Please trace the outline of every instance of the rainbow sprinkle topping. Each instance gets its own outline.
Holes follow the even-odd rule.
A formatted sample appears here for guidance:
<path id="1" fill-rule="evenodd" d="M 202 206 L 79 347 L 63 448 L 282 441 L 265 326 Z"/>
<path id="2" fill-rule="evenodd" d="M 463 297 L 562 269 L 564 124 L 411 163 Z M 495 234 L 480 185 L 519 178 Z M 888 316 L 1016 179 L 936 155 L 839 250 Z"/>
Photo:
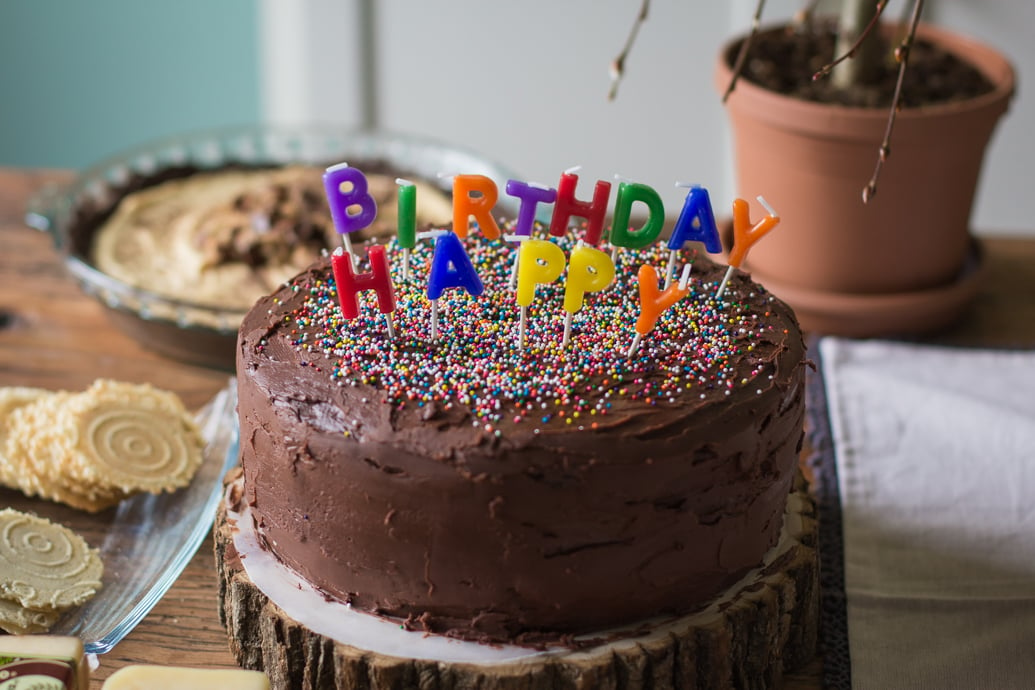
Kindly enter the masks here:
<path id="1" fill-rule="evenodd" d="M 718 302 L 714 297 L 721 271 L 710 270 L 708 277 L 690 273 L 690 293 L 662 316 L 653 331 L 646 335 L 632 357 L 626 357 L 640 310 L 636 271 L 642 263 L 651 262 L 663 277 L 669 254 L 663 242 L 644 250 L 619 250 L 615 280 L 607 290 L 586 294 L 584 308 L 573 318 L 569 345 L 562 349 L 564 278 L 537 288 L 536 300 L 528 310 L 525 347 L 518 347 L 519 309 L 509 277 L 518 245 L 473 234 L 464 245 L 486 288 L 480 297 L 471 297 L 464 289 L 448 289 L 438 303 L 438 339 L 431 341 L 431 305 L 426 295 L 426 281 L 433 251 L 431 242 L 420 242 L 410 255 L 410 281 L 403 281 L 403 253 L 393 241 L 388 246 L 397 307 L 393 315 L 396 338 L 389 340 L 385 318 L 378 310 L 373 292 L 363 293 L 361 316 L 350 321 L 342 317 L 331 272 L 305 273 L 290 285 L 296 307 L 286 314 L 278 332 L 290 339 L 304 366 L 334 366 L 326 373 L 340 384 L 377 386 L 389 403 L 400 407 L 458 403 L 470 409 L 475 424 L 491 429 L 501 421 L 538 426 L 551 422 L 590 427 L 609 410 L 616 398 L 630 398 L 656 405 L 672 404 L 689 396 L 704 398 L 730 394 L 734 388 L 752 386 L 773 373 L 767 358 L 751 355 L 760 343 L 771 341 L 776 322 L 765 305 L 775 299 L 749 282 L 738 279 Z M 575 241 L 562 237 L 556 241 L 568 255 Z M 684 251 L 680 259 L 690 263 L 700 260 L 695 252 Z"/>

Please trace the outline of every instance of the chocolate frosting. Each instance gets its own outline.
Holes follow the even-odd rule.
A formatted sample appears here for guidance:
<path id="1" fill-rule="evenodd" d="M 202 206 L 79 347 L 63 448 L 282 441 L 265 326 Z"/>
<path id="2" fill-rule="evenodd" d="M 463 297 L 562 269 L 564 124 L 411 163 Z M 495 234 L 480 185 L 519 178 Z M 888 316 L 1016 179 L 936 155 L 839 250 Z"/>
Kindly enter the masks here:
<path id="1" fill-rule="evenodd" d="M 777 539 L 800 448 L 804 413 L 804 343 L 791 309 L 738 272 L 730 283 L 728 297 L 764 325 L 731 354 L 729 383 L 703 385 L 667 400 L 614 395 L 605 415 L 575 426 L 560 413 L 531 422 L 514 414 L 524 408 L 501 393 L 501 412 L 488 424 L 465 398 L 407 406 L 357 370 L 342 372 L 335 349 L 300 346 L 297 315 L 310 295 L 304 286 L 329 282 L 329 261 L 323 260 L 253 308 L 241 326 L 237 363 L 244 495 L 268 548 L 315 586 L 361 610 L 397 617 L 408 627 L 483 641 L 528 643 L 625 625 L 659 614 L 693 611 L 756 565 Z M 667 370 L 624 375 L 604 367 L 590 378 L 592 388 L 615 391 L 672 375 Z M 726 269 L 698 256 L 692 273 L 701 285 L 716 285 Z M 456 369 L 467 367 L 469 354 L 458 350 L 452 360 Z"/>

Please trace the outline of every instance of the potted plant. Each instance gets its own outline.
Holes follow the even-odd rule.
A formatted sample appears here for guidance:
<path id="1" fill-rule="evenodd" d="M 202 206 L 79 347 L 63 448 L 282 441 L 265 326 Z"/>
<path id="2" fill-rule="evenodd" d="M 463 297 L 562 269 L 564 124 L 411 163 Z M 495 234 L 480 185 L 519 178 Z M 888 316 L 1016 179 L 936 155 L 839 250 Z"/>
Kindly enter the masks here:
<path id="1" fill-rule="evenodd" d="M 975 291 L 980 274 L 980 247 L 970 233 L 970 214 L 986 146 L 1014 93 L 1015 77 L 1009 61 L 993 48 L 921 21 L 924 0 L 909 0 L 909 17 L 899 22 L 883 20 L 887 0 L 842 0 L 842 13 L 835 19 L 814 16 L 814 0 L 790 24 L 759 29 L 760 1 L 751 33 L 728 42 L 719 53 L 715 82 L 725 101 L 734 137 L 737 194 L 749 199 L 762 193 L 783 219 L 779 229 L 753 249 L 746 266 L 758 280 L 793 306 L 806 329 L 852 336 L 893 335 L 933 330 L 957 317 Z M 619 75 L 625 53 L 615 61 Z M 646 1 L 637 22 L 646 19 Z"/>

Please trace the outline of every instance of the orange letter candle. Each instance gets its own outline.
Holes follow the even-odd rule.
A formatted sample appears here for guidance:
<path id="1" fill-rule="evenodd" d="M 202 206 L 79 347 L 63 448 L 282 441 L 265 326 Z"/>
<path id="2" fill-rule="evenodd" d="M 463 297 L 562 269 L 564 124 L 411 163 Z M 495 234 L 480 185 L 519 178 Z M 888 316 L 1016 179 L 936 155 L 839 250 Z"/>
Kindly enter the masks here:
<path id="1" fill-rule="evenodd" d="M 491 178 L 483 175 L 456 175 L 453 181 L 453 228 L 455 233 L 463 239 L 468 233 L 470 216 L 474 217 L 484 235 L 491 240 L 500 237 L 500 230 L 491 212 L 498 199 L 498 188 Z"/>

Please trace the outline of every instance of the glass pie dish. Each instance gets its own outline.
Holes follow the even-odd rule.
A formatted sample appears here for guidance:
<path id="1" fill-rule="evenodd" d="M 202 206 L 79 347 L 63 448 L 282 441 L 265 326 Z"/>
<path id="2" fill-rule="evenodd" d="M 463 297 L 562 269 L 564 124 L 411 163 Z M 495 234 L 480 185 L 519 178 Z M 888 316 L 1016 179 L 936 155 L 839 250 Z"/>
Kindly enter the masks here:
<path id="1" fill-rule="evenodd" d="M 118 506 L 98 513 L 89 513 L 40 499 L 27 497 L 16 491 L 0 487 L 0 499 L 9 507 L 45 518 L 75 531 L 97 550 L 104 564 L 103 587 L 82 606 L 71 609 L 50 629 L 49 634 L 77 636 L 82 640 L 87 653 L 106 654 L 146 616 L 178 578 L 211 530 L 218 503 L 223 494 L 223 478 L 238 462 L 238 428 L 236 422 L 236 382 L 231 378 L 226 387 L 196 414 L 196 419 L 205 441 L 203 462 L 189 486 L 174 492 L 157 495 L 141 494 L 122 501 Z"/>
<path id="2" fill-rule="evenodd" d="M 247 304 L 201 300 L 133 283 L 101 268 L 93 252 L 97 234 L 129 194 L 200 173 L 233 170 L 276 170 L 297 164 L 321 169 L 344 160 L 365 172 L 372 170 L 417 181 L 450 198 L 449 174 L 485 174 L 501 185 L 514 174 L 480 155 L 455 146 L 428 139 L 377 131 L 331 128 L 254 126 L 205 131 L 154 141 L 109 158 L 81 172 L 69 184 L 44 189 L 28 204 L 26 224 L 49 233 L 67 268 L 84 290 L 104 304 L 115 324 L 146 347 L 177 360 L 232 371 L 238 326 L 251 303 L 262 294 L 249 295 Z M 506 211 L 506 200 L 501 194 L 499 207 Z"/>

